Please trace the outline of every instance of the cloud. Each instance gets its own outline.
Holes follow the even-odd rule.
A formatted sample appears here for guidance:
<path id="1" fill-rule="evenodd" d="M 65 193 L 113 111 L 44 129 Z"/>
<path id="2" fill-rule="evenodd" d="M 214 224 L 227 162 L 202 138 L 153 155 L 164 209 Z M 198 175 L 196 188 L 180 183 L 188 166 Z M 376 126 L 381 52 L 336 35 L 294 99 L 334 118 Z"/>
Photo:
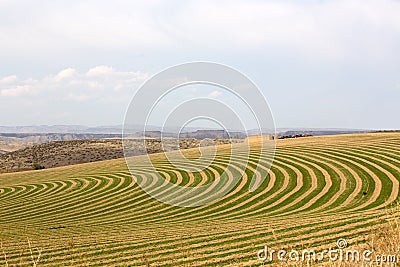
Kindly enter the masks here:
<path id="1" fill-rule="evenodd" d="M 223 94 L 219 91 L 213 91 L 207 95 L 209 96 L 207 97 L 212 98 L 217 98 Z"/>
<path id="2" fill-rule="evenodd" d="M 19 85 L 17 86 L 0 90 L 0 95 L 6 97 L 17 97 L 17 96 L 30 94 L 33 90 L 34 89 L 32 86 L 26 85 Z"/>
<path id="3" fill-rule="evenodd" d="M 121 123 L 126 108 L 135 91 L 150 75 L 141 71 L 122 71 L 112 67 L 94 66 L 94 67 L 81 70 L 71 67 L 37 77 L 23 78 L 19 75 L 18 79 L 0 76 L 0 97 L 0 113 L 9 115 L 1 117 L 1 124 L 6 125 L 56 124 L 75 124 L 96 125 Z"/>
<path id="4" fill-rule="evenodd" d="M 1 80 L 0 78 L 0 83 L 5 84 L 13 83 L 17 81 L 18 79 L 16 75 L 10 75 L 12 76 L 7 76 L 2 78 Z"/>
<path id="5" fill-rule="evenodd" d="M 367 99 L 379 90 L 400 92 L 394 85 L 398 81 L 400 34 L 400 0 L 290 1 L 235 0 L 231 1 L 163 1 L 159 0 L 149 1 L 83 1 L 78 4 L 65 0 L 55 1 L 42 1 L 39 5 L 34 1 L 0 1 L 0 55 L 2 67 L 0 71 L 0 112 L 14 115 L 4 119 L 12 123 L 19 117 L 20 121 L 36 109 L 45 109 L 50 114 L 60 114 L 59 110 L 65 105 L 66 114 L 74 114 L 68 109 L 75 104 L 74 108 L 80 112 L 103 111 L 102 115 L 78 115 L 73 119 L 81 121 L 103 120 L 110 113 L 116 114 L 112 121 L 118 121 L 134 91 L 142 81 L 148 77 L 148 73 L 137 71 L 127 71 L 126 67 L 153 72 L 172 65 L 193 60 L 215 61 L 237 67 L 257 82 L 276 110 L 277 118 L 287 125 L 315 125 L 312 116 L 318 114 L 320 118 L 335 118 L 338 128 L 343 115 L 321 110 L 317 103 L 325 103 L 322 108 L 329 107 L 327 101 L 336 102 L 340 99 L 326 97 L 325 92 L 331 91 L 338 96 L 346 94 L 348 99 L 364 98 L 348 109 L 346 113 L 363 111 L 362 117 L 366 118 L 371 105 Z M 391 114 L 397 114 L 399 109 L 395 98 L 380 93 L 386 102 L 394 103 Z M 302 95 L 310 95 L 309 114 L 305 112 L 304 104 L 296 100 Z M 372 115 L 395 121 L 391 117 L 376 111 Z M 293 96 L 288 109 L 285 102 L 287 94 Z M 293 120 L 292 111 L 300 113 L 301 120 Z M 95 106 L 94 101 L 108 102 L 107 109 L 103 104 Z M 326 126 L 329 120 L 316 122 Z M 63 70 L 59 65 L 69 67 Z M 373 125 L 368 121 L 364 125 Z"/>
<path id="6" fill-rule="evenodd" d="M 89 76 L 102 76 L 112 74 L 114 73 L 114 71 L 112 67 L 101 65 L 102 66 L 97 66 L 93 68 L 92 68 L 88 71 L 86 75 Z"/>
<path id="7" fill-rule="evenodd" d="M 72 68 L 68 68 L 66 69 L 65 69 L 59 72 L 54 78 L 56 81 L 59 81 L 66 78 L 70 78 L 77 74 L 76 70 Z"/>
<path id="8" fill-rule="evenodd" d="M 101 66 L 97 66 L 90 69 L 85 73 L 80 73 L 76 70 L 72 68 L 67 68 L 59 72 L 55 75 L 47 75 L 43 78 L 38 80 L 31 78 L 18 81 L 15 75 L 5 77 L 0 80 L 0 95 L 4 97 L 13 97 L 36 94 L 50 100 L 49 98 L 61 99 L 73 101 L 80 101 L 101 97 L 109 97 L 116 91 L 120 92 L 124 90 L 130 90 L 137 87 L 139 82 L 143 82 L 149 75 L 141 71 L 131 72 L 116 71 L 111 67 Z M 14 82 L 12 88 L 7 84 Z"/>
<path id="9" fill-rule="evenodd" d="M 400 2 L 392 0 L 302 1 L 232 1 L 228 4 L 224 1 L 185 1 L 185 3 L 173 1 L 145 1 L 139 2 L 119 1 L 115 4 L 105 1 L 87 1 L 83 4 L 74 5 L 65 0 L 53 5 L 44 3 L 40 5 L 27 2 L 8 3 L 2 15 L 0 27 L 0 56 L 10 54 L 17 58 L 19 54 L 30 55 L 39 53 L 45 55 L 52 51 L 68 51 L 72 46 L 77 56 L 85 56 L 88 50 L 113 51 L 139 51 L 139 55 L 146 51 L 188 51 L 194 53 L 200 48 L 204 51 L 219 51 L 245 54 L 251 52 L 265 55 L 288 54 L 317 59 L 339 60 L 349 60 L 362 57 L 390 59 L 396 51 L 399 43 L 400 19 Z M 113 68 L 99 66 L 90 73 L 112 72 Z M 171 12 L 163 12 L 166 8 Z"/>

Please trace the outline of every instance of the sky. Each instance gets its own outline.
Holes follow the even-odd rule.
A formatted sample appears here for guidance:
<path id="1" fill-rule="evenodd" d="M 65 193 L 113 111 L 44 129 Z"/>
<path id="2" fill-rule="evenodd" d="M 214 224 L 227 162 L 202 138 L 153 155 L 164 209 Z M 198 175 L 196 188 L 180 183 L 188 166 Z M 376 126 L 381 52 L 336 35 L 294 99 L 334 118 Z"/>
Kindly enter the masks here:
<path id="1" fill-rule="evenodd" d="M 248 76 L 260 89 L 270 105 L 277 127 L 377 129 L 400 129 L 400 52 L 400 0 L 294 1 L 128 1 L 22 1 L 0 0 L 0 125 L 67 125 L 122 125 L 127 107 L 134 94 L 146 80 L 166 68 L 182 63 L 196 61 L 210 61 L 233 67 Z M 223 102 L 230 97 L 226 92 L 211 89 L 202 93 Z M 194 94 L 189 87 L 187 97 Z"/>

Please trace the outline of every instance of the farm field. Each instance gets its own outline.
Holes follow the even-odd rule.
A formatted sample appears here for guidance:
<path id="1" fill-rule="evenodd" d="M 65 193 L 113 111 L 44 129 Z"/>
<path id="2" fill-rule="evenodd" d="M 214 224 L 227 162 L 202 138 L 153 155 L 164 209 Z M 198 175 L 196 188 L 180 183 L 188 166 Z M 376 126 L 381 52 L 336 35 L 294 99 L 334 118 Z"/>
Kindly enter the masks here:
<path id="1" fill-rule="evenodd" d="M 124 159 L 119 159 L 34 171 L 0 174 L 0 236 L 2 243 L 0 266 L 32 266 L 32 256 L 36 257 L 41 250 L 38 266 L 260 266 L 261 262 L 257 258 L 257 251 L 267 245 L 273 248 L 309 248 L 322 249 L 334 245 L 338 239 L 343 238 L 351 245 L 363 244 L 371 231 L 399 213 L 388 213 L 388 209 L 399 201 L 400 163 L 400 133 L 373 133 L 363 134 L 314 137 L 278 140 L 274 161 L 269 173 L 262 169 L 259 174 L 267 177 L 262 185 L 254 192 L 247 191 L 255 166 L 249 163 L 246 173 L 231 193 L 211 204 L 194 208 L 175 207 L 161 203 L 147 195 L 135 182 L 127 168 Z M 215 180 L 228 161 L 226 152 L 229 145 L 222 145 L 215 160 L 208 170 L 197 173 L 185 173 L 170 167 L 162 154 L 153 154 L 158 169 L 169 181 L 188 186 L 194 186 Z M 137 178 L 147 180 L 152 184 L 152 173 L 140 168 L 140 156 L 138 155 Z M 258 158 L 256 144 L 249 160 Z M 197 149 L 189 149 L 184 153 L 196 155 Z M 162 185 L 158 190 L 163 193 Z"/>

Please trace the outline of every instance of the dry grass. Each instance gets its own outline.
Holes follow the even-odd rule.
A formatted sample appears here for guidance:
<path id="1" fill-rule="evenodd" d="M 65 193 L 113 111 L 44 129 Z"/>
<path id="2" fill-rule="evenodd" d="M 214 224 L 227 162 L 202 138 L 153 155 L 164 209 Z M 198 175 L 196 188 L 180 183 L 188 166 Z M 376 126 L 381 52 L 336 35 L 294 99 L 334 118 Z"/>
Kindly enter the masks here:
<path id="1" fill-rule="evenodd" d="M 361 256 L 363 251 L 368 250 L 372 252 L 369 262 L 360 260 L 361 261 L 345 260 L 341 261 L 311 262 L 289 262 L 291 261 L 283 262 L 277 262 L 277 258 L 273 263 L 267 263 L 261 266 L 285 266 L 298 267 L 313 266 L 336 267 L 356 267 L 378 266 L 395 267 L 400 266 L 400 204 L 399 204 L 393 208 L 387 210 L 387 215 L 386 222 L 377 226 L 366 237 L 366 242 L 345 248 L 343 251 L 350 250 L 356 250 L 360 252 Z M 380 261 L 379 259 L 385 259 Z"/>
<path id="2" fill-rule="evenodd" d="M 38 248 L 33 246 L 32 242 L 28 236 L 26 238 L 26 242 L 25 242 L 19 246 L 19 258 L 18 260 L 19 264 L 17 265 L 14 264 L 12 265 L 9 264 L 9 260 L 10 258 L 7 253 L 7 250 L 4 245 L 3 239 L 4 238 L 0 237 L 0 250 L 1 254 L 0 259 L 0 264 L 4 264 L 2 265 L 6 267 L 28 266 L 37 267 L 40 261 L 42 254 L 42 248 Z"/>

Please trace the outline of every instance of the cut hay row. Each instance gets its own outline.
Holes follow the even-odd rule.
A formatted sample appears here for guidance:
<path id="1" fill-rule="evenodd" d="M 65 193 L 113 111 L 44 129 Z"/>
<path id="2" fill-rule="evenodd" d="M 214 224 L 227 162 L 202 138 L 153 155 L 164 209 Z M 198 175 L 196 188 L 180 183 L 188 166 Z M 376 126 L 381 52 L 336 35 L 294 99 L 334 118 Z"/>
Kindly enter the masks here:
<path id="1" fill-rule="evenodd" d="M 164 247 L 160 247 L 160 245 L 155 242 L 152 244 L 147 244 L 144 246 L 133 245 L 132 243 L 129 243 L 124 246 L 120 242 L 118 245 L 110 244 L 104 247 L 104 253 L 99 257 L 104 259 L 106 255 L 116 253 L 121 250 L 133 250 L 137 252 L 152 252 L 157 253 L 157 249 L 162 249 L 163 253 L 169 254 L 168 251 L 172 253 L 175 245 L 179 244 L 183 245 L 184 242 L 177 240 L 176 239 L 175 244 L 170 241 L 165 243 Z M 218 245 L 228 244 L 233 240 L 247 240 L 246 243 L 257 242 L 257 239 L 253 239 L 261 236 L 264 240 L 269 240 L 262 237 L 265 231 L 269 231 L 258 226 L 258 231 L 254 231 L 249 234 L 242 233 L 240 232 L 225 238 L 218 237 L 212 241 L 208 238 L 203 239 L 205 243 L 203 245 L 201 240 L 191 240 L 187 241 L 189 246 L 191 244 L 194 246 L 205 246 L 212 250 L 209 246 Z M 310 226 L 306 226 L 295 230 L 296 231 L 286 231 L 284 232 L 288 239 L 293 239 L 293 235 L 301 233 L 311 232 L 311 230 L 317 233 L 316 229 L 321 229 L 323 233 L 328 233 L 328 231 L 323 230 L 335 224 L 330 222 L 328 225 L 324 225 L 319 222 L 319 225 L 314 224 Z M 271 237 L 271 239 L 279 238 L 280 241 L 285 241 L 283 236 L 278 233 L 276 235 Z M 82 251 L 78 249 L 81 254 L 85 254 L 89 253 L 97 254 L 96 252 L 84 250 Z M 52 251 L 51 255 L 53 259 L 55 259 L 58 251 Z M 364 218 L 364 220 L 360 222 L 356 222 L 356 226 L 360 224 L 364 224 L 368 222 Z M 342 224 L 346 223 L 346 230 L 350 226 L 349 221 L 345 222 L 342 222 Z M 336 222 L 336 229 L 340 231 L 340 229 Z M 372 221 L 376 221 L 376 218 L 372 218 Z M 58 257 L 62 257 L 63 253 Z M 278 231 L 280 229 L 275 229 Z"/>

